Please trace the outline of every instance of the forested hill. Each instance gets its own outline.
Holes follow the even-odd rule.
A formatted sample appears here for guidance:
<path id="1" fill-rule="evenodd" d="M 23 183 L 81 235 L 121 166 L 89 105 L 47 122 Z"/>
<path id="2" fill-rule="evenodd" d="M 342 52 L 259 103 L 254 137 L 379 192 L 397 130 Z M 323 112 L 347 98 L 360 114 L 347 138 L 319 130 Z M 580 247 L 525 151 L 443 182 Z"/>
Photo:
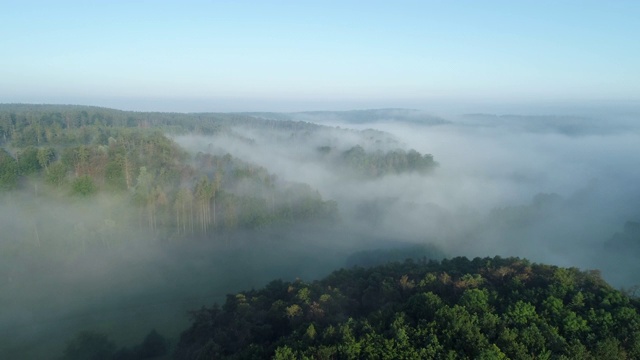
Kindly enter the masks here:
<path id="1" fill-rule="evenodd" d="M 392 123 L 406 123 L 424 125 L 439 125 L 451 123 L 448 121 L 439 117 L 427 114 L 421 111 L 412 109 L 391 108 L 387 109 L 353 110 L 347 111 L 313 111 L 290 113 L 285 114 L 279 113 L 246 113 L 250 115 L 267 119 L 296 120 L 300 120 L 316 122 L 338 122 L 352 124 L 367 124 L 383 122 Z"/>
<path id="2" fill-rule="evenodd" d="M 299 121 L 280 121 L 264 119 L 240 113 L 181 113 L 125 111 L 99 107 L 72 105 L 0 104 L 0 137 L 3 141 L 12 140 L 15 145 L 41 145 L 47 143 L 55 143 L 61 132 L 90 127 L 154 128 L 171 133 L 192 133 L 208 135 L 227 130 L 231 126 L 241 125 L 246 126 L 280 128 L 300 130 L 305 129 L 318 129 L 320 125 Z M 89 140 L 85 138 L 80 140 Z"/>
<path id="3" fill-rule="evenodd" d="M 38 160 L 26 172 L 40 168 L 47 169 L 48 164 L 62 158 L 62 150 L 68 148 L 124 146 L 129 154 L 133 150 L 140 152 L 139 145 L 130 140 L 134 137 L 140 139 L 155 133 L 157 141 L 164 136 L 195 135 L 208 137 L 208 141 L 230 139 L 235 142 L 253 145 L 256 152 L 263 151 L 275 143 L 286 146 L 288 151 L 307 154 L 306 158 L 300 160 L 317 162 L 337 170 L 353 173 L 364 178 L 411 172 L 427 173 L 438 165 L 429 154 L 421 154 L 412 149 L 407 149 L 400 141 L 389 134 L 371 129 L 360 131 L 334 128 L 292 118 L 285 114 L 280 114 L 279 120 L 268 119 L 249 113 L 166 113 L 136 112 L 84 106 L 58 105 L 0 104 L 0 146 L 5 150 L 3 156 L 8 151 L 12 157 L 17 158 L 24 152 L 39 150 Z M 18 176 L 26 174 L 23 166 L 13 171 L 4 171 L 0 176 L 0 187 L 14 187 Z M 127 187 L 132 187 L 131 172 L 125 168 Z M 136 171 L 140 164 L 126 163 Z M 229 148 L 222 151 L 232 152 Z"/>
<path id="4" fill-rule="evenodd" d="M 228 295 L 225 305 L 193 311 L 191 327 L 182 334 L 175 356 L 179 359 L 247 359 L 251 358 L 300 359 L 530 359 L 640 359 L 640 329 L 639 302 L 606 284 L 596 272 L 531 263 L 524 259 L 496 257 L 396 263 L 370 268 L 340 269 L 324 279 L 310 283 L 273 281 L 262 289 Z"/>
<path id="5" fill-rule="evenodd" d="M 84 106 L 5 104 L 0 106 L 0 190 L 34 192 L 40 195 L 66 194 L 72 197 L 90 197 L 101 193 L 127 195 L 130 204 L 139 209 L 138 222 L 165 237 L 181 237 L 185 235 L 206 235 L 212 231 L 263 227 L 271 224 L 294 223 L 302 221 L 336 219 L 337 211 L 335 200 L 323 198 L 316 189 L 304 182 L 289 179 L 270 167 L 276 154 L 259 164 L 255 163 L 253 155 L 274 153 L 273 149 L 298 156 L 296 162 L 317 164 L 333 176 L 351 176 L 359 180 L 403 173 L 428 173 L 437 165 L 431 156 L 407 149 L 389 134 L 373 130 L 361 131 L 334 128 L 301 121 L 270 120 L 239 113 L 211 113 L 193 114 L 136 112 Z M 72 224 L 106 236 L 131 216 L 124 212 L 111 209 L 110 214 L 123 214 L 123 220 L 114 215 L 96 225 Z M 206 145 L 196 149 L 184 148 L 200 141 Z"/>

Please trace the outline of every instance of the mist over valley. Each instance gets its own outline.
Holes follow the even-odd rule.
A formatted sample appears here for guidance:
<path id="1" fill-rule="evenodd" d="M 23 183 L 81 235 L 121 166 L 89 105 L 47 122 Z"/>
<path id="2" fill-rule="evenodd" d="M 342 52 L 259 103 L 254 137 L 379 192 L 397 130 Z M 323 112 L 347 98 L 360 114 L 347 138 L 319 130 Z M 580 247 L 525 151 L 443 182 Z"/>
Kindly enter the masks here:
<path id="1" fill-rule="evenodd" d="M 41 358 L 50 354 L 61 354 L 76 333 L 85 330 L 108 334 L 119 346 L 135 346 L 154 328 L 174 346 L 189 323 L 187 312 L 224 301 L 227 294 L 261 287 L 276 279 L 313 281 L 343 267 L 379 265 L 391 261 L 473 257 L 519 257 L 552 265 L 600 270 L 603 278 L 618 289 L 640 285 L 637 257 L 640 250 L 640 161 L 640 111 L 632 108 L 625 115 L 598 113 L 591 117 L 578 107 L 573 115 L 501 115 L 481 114 L 441 116 L 418 110 L 396 109 L 283 113 L 149 113 L 80 106 L 0 104 L 0 258 L 0 334 L 0 358 Z"/>

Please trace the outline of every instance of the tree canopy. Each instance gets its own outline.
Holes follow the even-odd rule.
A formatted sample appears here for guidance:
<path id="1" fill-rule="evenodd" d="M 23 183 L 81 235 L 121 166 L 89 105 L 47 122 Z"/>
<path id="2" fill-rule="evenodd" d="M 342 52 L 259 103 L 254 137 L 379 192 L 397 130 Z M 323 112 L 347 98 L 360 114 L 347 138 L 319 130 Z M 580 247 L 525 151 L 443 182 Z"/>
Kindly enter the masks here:
<path id="1" fill-rule="evenodd" d="M 567 359 L 638 358 L 640 354 L 640 329 L 639 302 L 610 287 L 595 272 L 531 263 L 523 258 L 457 258 L 439 261 L 397 262 L 377 267 L 342 269 L 321 280 L 309 283 L 274 281 L 262 289 L 228 295 L 225 304 L 192 312 L 192 326 L 182 334 L 175 356 L 179 359 L 217 358 L 226 359 L 264 358 L 285 359 L 349 359 L 370 358 L 393 359 L 439 358 L 464 359 L 533 359 L 546 358 Z"/>

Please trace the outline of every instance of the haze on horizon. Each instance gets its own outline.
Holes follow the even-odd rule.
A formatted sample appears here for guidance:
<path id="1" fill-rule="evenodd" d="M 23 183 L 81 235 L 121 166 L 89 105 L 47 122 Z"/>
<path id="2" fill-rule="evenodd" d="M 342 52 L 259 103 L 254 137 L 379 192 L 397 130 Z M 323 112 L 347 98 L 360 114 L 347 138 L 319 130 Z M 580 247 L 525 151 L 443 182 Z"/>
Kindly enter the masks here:
<path id="1" fill-rule="evenodd" d="M 50 103 L 106 106 L 125 110 L 194 112 L 215 111 L 271 111 L 344 110 L 356 108 L 408 107 L 436 111 L 489 109 L 508 104 L 534 104 L 635 103 L 640 99 L 640 48 L 635 45 L 640 29 L 640 3 L 633 1 L 506 2 L 502 1 L 473 2 L 405 1 L 391 3 L 330 1 L 314 4 L 286 1 L 267 3 L 255 1 L 193 1 L 87 2 L 67 0 L 53 3 L 41 1 L 5 3 L 0 18 L 3 54 L 0 60 L 0 103 Z"/>

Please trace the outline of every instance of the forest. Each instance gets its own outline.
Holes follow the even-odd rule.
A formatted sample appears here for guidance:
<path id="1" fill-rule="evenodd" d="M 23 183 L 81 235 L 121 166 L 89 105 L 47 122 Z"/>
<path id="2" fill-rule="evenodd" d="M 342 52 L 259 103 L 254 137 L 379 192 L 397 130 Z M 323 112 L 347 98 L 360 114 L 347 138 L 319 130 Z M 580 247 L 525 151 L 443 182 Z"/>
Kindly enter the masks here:
<path id="1" fill-rule="evenodd" d="M 356 267 L 336 271 L 324 278 L 313 282 L 274 280 L 261 289 L 228 294 L 223 305 L 191 311 L 192 324 L 181 335 L 174 354 L 174 359 L 360 359 L 364 358 L 391 359 L 632 359 L 640 357 L 640 320 L 638 300 L 609 286 L 597 272 L 532 263 L 520 258 L 476 258 L 472 260 L 462 257 L 439 261 L 424 259 L 397 261 L 373 267 Z M 168 341 L 152 329 L 139 346 L 118 349 L 104 334 L 83 332 L 68 342 L 63 359 L 137 359 L 154 358 L 167 354 Z"/>
<path id="2" fill-rule="evenodd" d="M 358 267 L 336 271 L 324 279 L 310 283 L 274 281 L 262 289 L 230 294 L 223 305 L 193 311 L 191 328 L 182 333 L 176 352 L 176 359 L 254 359 L 263 358 L 286 359 L 622 359 L 640 357 L 640 320 L 638 300 L 611 288 L 596 271 L 587 272 L 576 269 L 530 263 L 522 258 L 489 258 L 405 261 L 368 268 Z"/>
<path id="3" fill-rule="evenodd" d="M 584 118 L 473 114 L 452 120 L 404 109 L 287 113 L 151 113 L 72 105 L 0 104 L 0 305 L 7 310 L 0 315 L 0 357 L 36 359 L 55 353 L 60 359 L 349 358 L 513 358 L 640 358 L 640 334 L 636 290 L 640 243 L 638 194 L 631 174 L 627 162 L 587 155 L 590 165 L 606 169 L 607 178 L 590 169 L 591 182 L 577 186 L 582 171 L 526 153 L 532 139 L 547 142 L 548 152 L 583 153 L 575 144 L 593 147 L 593 140 L 616 136 L 615 144 L 638 144 L 618 135 L 635 131 L 627 122 L 602 133 L 597 121 Z"/>
<path id="4" fill-rule="evenodd" d="M 156 115 L 128 113 L 113 110 L 76 107 L 61 107 L 62 112 L 39 106 L 7 107 L 0 115 L 0 132 L 3 148 L 0 154 L 0 188 L 7 190 L 37 188 L 38 184 L 44 184 L 67 196 L 91 197 L 100 193 L 124 193 L 139 210 L 141 222 L 151 231 L 163 230 L 164 235 L 175 236 L 205 234 L 215 229 L 254 228 L 282 222 L 297 222 L 306 219 L 330 219 L 336 216 L 336 202 L 323 200 L 318 192 L 303 183 L 286 182 L 264 168 L 235 157 L 229 153 L 197 153 L 193 157 L 171 139 L 170 135 L 185 134 L 202 135 L 223 134 L 248 142 L 253 141 L 234 132 L 234 127 L 246 127 L 256 131 L 278 130 L 278 134 L 289 133 L 293 136 L 309 137 L 323 129 L 308 123 L 287 121 L 266 121 L 246 116 L 222 114 L 188 116 L 176 114 Z M 339 167 L 341 171 L 364 177 L 377 177 L 388 173 L 427 172 L 437 165 L 431 155 L 423 155 L 412 149 L 408 151 L 401 149 L 367 151 L 358 143 L 344 150 L 332 145 L 328 134 L 327 144 L 318 147 L 316 161 Z M 51 191 L 42 191 L 41 196 L 48 196 Z"/>

